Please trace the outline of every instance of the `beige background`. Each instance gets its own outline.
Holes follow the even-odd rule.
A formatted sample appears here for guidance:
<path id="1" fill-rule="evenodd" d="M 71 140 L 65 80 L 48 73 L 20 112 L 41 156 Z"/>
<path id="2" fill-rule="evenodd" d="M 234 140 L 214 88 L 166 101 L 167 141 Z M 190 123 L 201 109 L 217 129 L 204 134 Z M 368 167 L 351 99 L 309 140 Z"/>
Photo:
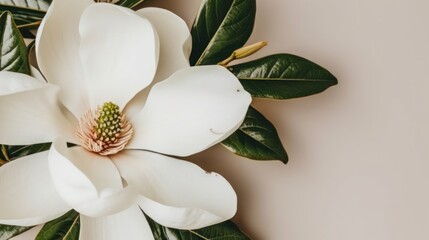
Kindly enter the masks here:
<path id="1" fill-rule="evenodd" d="M 293 53 L 310 59 L 327 68 L 339 78 L 339 85 L 315 96 L 281 102 L 254 101 L 254 106 L 268 117 L 276 126 L 290 156 L 290 162 L 286 165 L 276 162 L 261 163 L 237 157 L 221 147 L 217 147 L 191 158 L 208 169 L 220 172 L 232 183 L 239 196 L 239 211 L 234 221 L 255 239 L 283 240 L 429 240 L 429 108 L 428 104 L 429 80 L 429 1 L 423 0 L 258 0 L 257 22 L 250 43 L 266 39 L 270 45 L 257 55 L 262 56 L 280 52 Z M 173 10 L 191 24 L 201 0 L 146 0 L 144 6 L 160 6 Z"/>

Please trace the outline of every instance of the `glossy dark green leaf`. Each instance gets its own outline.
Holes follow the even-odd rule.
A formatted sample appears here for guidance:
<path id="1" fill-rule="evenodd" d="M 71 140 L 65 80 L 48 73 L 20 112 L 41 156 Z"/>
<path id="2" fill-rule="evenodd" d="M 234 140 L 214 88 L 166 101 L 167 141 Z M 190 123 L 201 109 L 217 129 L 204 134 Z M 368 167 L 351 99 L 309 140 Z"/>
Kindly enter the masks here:
<path id="1" fill-rule="evenodd" d="M 132 8 L 136 6 L 145 0 L 119 0 L 119 1 L 115 3 L 115 4 L 125 7 Z"/>
<path id="2" fill-rule="evenodd" d="M 8 12 L 3 12 L 0 16 L 0 67 L 0 71 L 5 70 L 27 74 L 31 73 L 28 61 L 27 50 L 24 42 L 22 36 L 14 23 L 12 15 Z"/>
<path id="3" fill-rule="evenodd" d="M 20 27 L 37 27 L 44 16 L 48 8 L 52 1 L 53 0 L 0 0 L 0 11 L 9 11 L 13 14 L 16 24 Z"/>
<path id="4" fill-rule="evenodd" d="M 13 6 L 31 9 L 36 10 L 46 11 L 50 5 L 52 1 L 53 0 L 0 0 L 0 5 Z"/>
<path id="5" fill-rule="evenodd" d="M 0 5 L 0 11 L 5 12 L 3 11 L 8 11 L 12 13 L 18 28 L 21 28 L 34 25 L 35 29 L 40 23 L 46 12 L 30 9 L 23 8 L 14 6 L 8 6 Z"/>
<path id="6" fill-rule="evenodd" d="M 208 0 L 203 2 L 200 11 L 195 20 L 191 30 L 192 40 L 193 44 L 190 59 L 191 65 L 199 65 L 216 64 L 230 56 L 233 51 L 241 47 L 245 44 L 253 30 L 256 10 L 256 5 L 255 0 Z"/>
<path id="7" fill-rule="evenodd" d="M 26 145 L 21 146 L 17 145 L 12 146 L 6 145 L 0 145 L 0 150 L 1 148 L 0 155 L 0 159 L 3 159 L 9 161 L 25 156 L 36 153 L 44 151 L 49 150 L 51 143 L 40 143 L 42 144 Z"/>
<path id="8" fill-rule="evenodd" d="M 253 61 L 233 66 L 228 67 L 231 72 L 234 73 L 241 82 L 243 86 L 253 97 L 277 99 L 287 99 L 307 96 L 321 92 L 338 83 L 336 78 L 329 71 L 318 65 L 304 58 L 289 54 L 278 54 L 269 56 Z"/>
<path id="9" fill-rule="evenodd" d="M 279 160 L 286 164 L 288 160 L 288 156 L 283 146 L 276 130 L 272 123 L 268 120 L 260 113 L 252 107 L 250 107 L 243 123 L 238 130 L 231 135 L 225 140 L 222 143 L 225 147 L 237 155 L 256 160 Z"/>
<path id="10" fill-rule="evenodd" d="M 64 215 L 45 224 L 37 236 L 35 240 L 78 240 L 79 238 L 80 222 L 79 217 L 79 213 L 73 210 L 71 210 Z"/>
<path id="11" fill-rule="evenodd" d="M 235 224 L 230 221 L 228 221 L 215 225 L 200 229 L 194 230 L 181 230 L 169 228 L 163 226 L 157 223 L 148 217 L 146 217 L 152 230 L 155 240 L 212 240 L 217 239 L 222 240 L 250 240 L 250 238 L 241 231 Z"/>
<path id="12" fill-rule="evenodd" d="M 32 227 L 13 226 L 9 225 L 0 225 L 0 240 L 7 240 L 24 232 L 32 228 Z"/>

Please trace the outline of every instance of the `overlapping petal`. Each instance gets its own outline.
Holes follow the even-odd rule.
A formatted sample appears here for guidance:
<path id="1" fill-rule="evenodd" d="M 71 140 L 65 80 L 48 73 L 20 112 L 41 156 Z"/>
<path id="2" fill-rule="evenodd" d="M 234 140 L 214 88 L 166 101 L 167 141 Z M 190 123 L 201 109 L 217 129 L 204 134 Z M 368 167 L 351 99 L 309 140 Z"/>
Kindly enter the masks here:
<path id="1" fill-rule="evenodd" d="M 103 216 L 120 212 L 135 203 L 137 195 L 137 191 L 130 187 L 123 188 L 122 180 L 115 166 L 108 158 L 88 151 L 79 147 L 67 148 L 66 143 L 60 140 L 56 140 L 52 146 L 49 155 L 49 162 L 50 172 L 55 186 L 59 194 L 71 207 L 79 212 L 88 216 L 95 217 Z"/>
<path id="2" fill-rule="evenodd" d="M 229 183 L 221 176 L 215 173 L 208 173 L 194 164 L 184 161 L 145 151 L 130 150 L 126 150 L 113 157 L 114 162 L 118 168 L 122 177 L 127 181 L 129 186 L 138 186 L 141 196 L 139 204 L 143 211 L 160 224 L 170 227 L 184 229 L 195 229 L 218 223 L 226 220 L 230 218 L 235 214 L 236 210 L 237 199 L 234 191 Z"/>
<path id="3" fill-rule="evenodd" d="M 46 81 L 45 83 L 43 83 L 37 79 L 24 74 L 12 72 L 4 71 L 0 71 L 0 96 L 5 95 L 12 94 L 18 92 L 29 90 L 42 87 L 46 85 Z"/>
<path id="4" fill-rule="evenodd" d="M 25 226 L 31 226 L 44 223 L 60 216 L 71 209 L 59 196 L 50 176 L 48 164 L 48 152 L 42 152 L 21 158 L 6 164 L 0 168 L 0 194 L 1 198 L 0 211 L 0 223 L 3 224 Z"/>
<path id="5" fill-rule="evenodd" d="M 186 156 L 199 152 L 223 140 L 239 127 L 245 117 L 251 98 L 234 75 L 224 68 L 219 66 L 201 66 L 187 68 L 180 70 L 167 79 L 155 85 L 149 95 L 145 107 L 131 121 L 137 133 L 126 147 L 130 149 L 144 149 L 171 155 Z"/>
<path id="6" fill-rule="evenodd" d="M 93 108 L 106 102 L 110 101 L 114 102 L 123 108 L 130 99 L 138 92 L 150 84 L 155 74 L 158 60 L 158 42 L 156 33 L 149 21 L 137 15 L 128 9 L 113 5 L 100 3 L 91 6 L 86 9 L 83 14 L 80 23 L 81 46 L 80 47 L 80 58 L 84 71 L 84 78 L 87 84 L 90 101 Z"/>
<path id="7" fill-rule="evenodd" d="M 43 76 L 39 70 L 34 67 L 30 65 L 31 76 L 40 82 L 46 84 L 47 82 L 45 78 Z"/>
<path id="8" fill-rule="evenodd" d="M 11 94 L 0 95 L 0 134 L 0 143 L 11 145 L 23 145 L 48 142 L 52 142 L 57 136 L 62 136 L 70 142 L 77 142 L 74 133 L 74 128 L 64 116 L 60 109 L 57 97 L 59 89 L 56 85 L 43 84 L 32 78 L 21 74 L 1 72 L 0 76 L 8 75 L 1 84 L 3 94 L 9 92 Z M 36 88 L 32 87 L 42 85 Z M 29 89 L 24 91 L 15 91 Z"/>
<path id="9" fill-rule="evenodd" d="M 38 31 L 36 39 L 36 54 L 39 67 L 49 83 L 58 84 L 62 90 L 60 95 L 60 99 L 71 112 L 77 117 L 82 116 L 89 108 L 85 83 L 83 78 L 81 65 L 78 53 L 80 44 L 79 25 L 80 18 L 82 13 L 85 8 L 94 3 L 92 0 L 54 0 L 52 3 Z"/>
<path id="10" fill-rule="evenodd" d="M 113 215 L 103 217 L 95 218 L 88 217 L 84 215 L 80 215 L 81 226 L 79 239 L 82 240 L 95 240 L 93 239 L 112 240 L 124 239 L 131 240 L 147 240 L 154 239 L 150 228 L 143 214 L 138 206 L 135 205 L 123 211 Z"/>
<path id="11" fill-rule="evenodd" d="M 144 18 L 149 20 L 158 33 L 160 49 L 159 56 L 159 61 L 156 74 L 152 84 L 136 95 L 127 105 L 127 115 L 131 117 L 142 108 L 145 102 L 151 88 L 156 83 L 165 79 L 178 70 L 189 66 L 189 58 L 192 44 L 189 30 L 185 22 L 177 15 L 167 10 L 158 8 L 146 7 L 135 12 Z"/>
<path id="12" fill-rule="evenodd" d="M 191 51 L 192 44 L 191 40 L 192 40 L 189 30 L 184 20 L 175 14 L 165 9 L 148 7 L 138 10 L 136 13 L 144 18 L 148 19 L 154 27 L 158 33 L 160 49 L 159 62 L 154 83 L 165 79 L 178 70 L 189 66 L 189 58 Z"/>

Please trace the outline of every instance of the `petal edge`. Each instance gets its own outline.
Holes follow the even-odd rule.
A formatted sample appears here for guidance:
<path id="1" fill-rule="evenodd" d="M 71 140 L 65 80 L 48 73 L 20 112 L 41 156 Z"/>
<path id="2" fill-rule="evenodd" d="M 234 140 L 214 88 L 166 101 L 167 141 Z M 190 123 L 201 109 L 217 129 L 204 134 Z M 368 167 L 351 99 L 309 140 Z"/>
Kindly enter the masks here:
<path id="1" fill-rule="evenodd" d="M 137 195 L 136 190 L 131 187 L 123 187 L 121 178 L 115 166 L 109 158 L 101 156 L 97 154 L 88 152 L 80 147 L 66 148 L 66 144 L 63 140 L 58 140 L 53 142 L 49 155 L 49 165 L 54 184 L 61 197 L 74 209 L 80 213 L 93 217 L 98 217 L 116 213 L 125 209 L 135 203 Z"/>
<path id="2" fill-rule="evenodd" d="M 2 200 L 2 204 L 0 204 L 0 223 L 10 225 L 27 226 L 31 226 L 44 223 L 60 216 L 71 209 L 60 197 L 57 192 L 50 177 L 48 163 L 48 152 L 46 151 L 17 159 L 4 165 L 0 169 L 0 197 Z"/>
<path id="3" fill-rule="evenodd" d="M 222 141 L 235 131 L 240 126 L 244 119 L 249 105 L 252 100 L 250 94 L 245 91 L 236 77 L 222 66 L 200 66 L 187 68 L 178 71 L 169 78 L 155 85 L 149 95 L 145 107 L 131 121 L 136 133 L 126 148 L 148 150 L 169 155 L 182 156 L 187 156 L 204 150 Z"/>
<path id="4" fill-rule="evenodd" d="M 154 153 L 143 151 L 128 150 L 122 152 L 114 157 L 114 162 L 118 168 L 123 178 L 127 181 L 128 185 L 137 186 L 141 195 L 139 203 L 144 212 L 157 222 L 165 226 L 182 229 L 195 229 L 218 223 L 224 221 L 233 217 L 236 211 L 237 205 L 237 197 L 231 185 L 220 174 L 206 172 L 195 164 Z"/>

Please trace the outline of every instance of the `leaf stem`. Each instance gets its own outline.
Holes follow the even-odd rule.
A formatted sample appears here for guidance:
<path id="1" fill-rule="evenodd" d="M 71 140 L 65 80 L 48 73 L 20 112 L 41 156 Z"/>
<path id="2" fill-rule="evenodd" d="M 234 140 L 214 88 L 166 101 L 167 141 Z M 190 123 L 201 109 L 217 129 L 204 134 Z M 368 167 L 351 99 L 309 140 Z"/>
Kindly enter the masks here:
<path id="1" fill-rule="evenodd" d="M 39 27 L 42 21 L 40 21 L 42 20 L 26 24 L 18 25 L 18 27 L 17 25 L 18 29 L 22 30 L 23 29 L 31 29 Z"/>
<path id="2" fill-rule="evenodd" d="M 3 145 L 1 145 L 1 151 L 5 158 L 6 159 L 1 161 L 9 162 L 10 160 L 10 158 L 9 158 L 7 150 L 5 146 Z"/>
<path id="3" fill-rule="evenodd" d="M 76 224 L 80 224 L 78 222 L 80 219 L 80 215 L 77 215 L 68 231 L 67 232 L 64 236 L 63 240 L 64 239 L 67 239 L 70 234 L 71 234 L 73 228 Z"/>
<path id="4" fill-rule="evenodd" d="M 201 238 L 205 240 L 209 240 L 209 239 L 203 236 L 192 230 L 189 230 L 190 233 L 191 231 L 191 233 L 196 235 Z"/>

